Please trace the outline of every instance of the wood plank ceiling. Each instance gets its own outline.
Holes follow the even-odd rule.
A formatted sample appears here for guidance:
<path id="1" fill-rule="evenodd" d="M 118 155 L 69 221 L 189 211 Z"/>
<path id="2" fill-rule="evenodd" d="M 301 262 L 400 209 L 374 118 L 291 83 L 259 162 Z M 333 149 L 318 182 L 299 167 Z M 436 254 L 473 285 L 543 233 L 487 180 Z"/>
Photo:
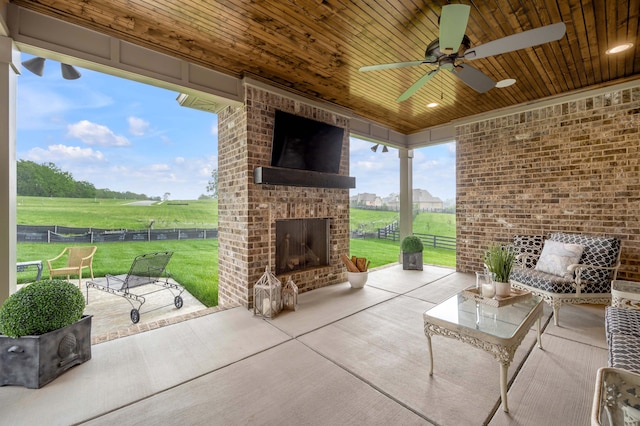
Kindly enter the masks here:
<path id="1" fill-rule="evenodd" d="M 183 0 L 10 0 L 17 5 L 197 63 L 237 77 L 252 76 L 285 86 L 300 94 L 347 107 L 359 115 L 406 134 L 468 116 L 590 87 L 595 87 L 640 78 L 639 0 L 462 0 L 472 8 L 466 33 L 474 46 L 527 30 L 562 21 L 568 26 L 565 36 L 556 42 L 474 61 L 472 65 L 497 81 L 508 78 L 516 78 L 516 85 L 479 94 L 448 72 L 441 72 L 407 101 L 399 103 L 395 99 L 415 81 L 434 68 L 428 65 L 363 73 L 358 70 L 360 66 L 423 59 L 426 46 L 438 36 L 438 18 L 445 0 L 379 0 L 375 1 L 319 0 L 236 0 L 218 1 Z M 622 41 L 634 43 L 632 50 L 613 56 L 605 55 L 606 49 Z M 433 101 L 441 103 L 438 108 L 427 108 L 427 104 Z"/>

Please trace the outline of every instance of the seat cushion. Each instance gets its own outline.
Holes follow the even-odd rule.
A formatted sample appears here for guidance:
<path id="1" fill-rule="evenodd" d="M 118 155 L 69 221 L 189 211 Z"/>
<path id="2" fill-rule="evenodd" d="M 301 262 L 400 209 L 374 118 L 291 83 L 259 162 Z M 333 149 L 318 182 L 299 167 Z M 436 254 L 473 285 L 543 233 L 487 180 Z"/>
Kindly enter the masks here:
<path id="1" fill-rule="evenodd" d="M 512 280 L 537 289 L 554 293 L 575 293 L 575 287 L 571 278 L 562 277 L 533 269 L 519 267 L 515 267 L 512 271 L 510 278 Z"/>
<path id="2" fill-rule="evenodd" d="M 582 245 L 549 240 L 544 243 L 543 250 L 537 263 L 535 269 L 539 271 L 568 278 L 572 278 L 572 273 L 568 271 L 568 267 L 573 264 L 577 264 L 580 260 L 584 249 Z"/>
<path id="3" fill-rule="evenodd" d="M 624 334 L 634 336 L 640 338 L 640 311 L 617 307 L 610 306 L 605 309 L 605 328 L 608 342 L 610 340 L 610 336 L 614 334 Z"/>
<path id="4" fill-rule="evenodd" d="M 640 374 L 640 337 L 623 334 L 612 334 L 611 343 L 609 346 L 609 357 L 608 362 L 610 367 L 621 368 Z"/>

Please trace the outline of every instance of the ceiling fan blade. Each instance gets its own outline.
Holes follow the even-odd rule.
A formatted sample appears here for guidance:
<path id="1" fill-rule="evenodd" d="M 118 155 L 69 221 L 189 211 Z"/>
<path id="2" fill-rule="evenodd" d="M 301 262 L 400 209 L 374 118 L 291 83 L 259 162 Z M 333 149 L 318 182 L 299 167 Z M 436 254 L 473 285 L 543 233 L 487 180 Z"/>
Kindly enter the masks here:
<path id="1" fill-rule="evenodd" d="M 403 93 L 400 96 L 397 100 L 397 102 L 401 102 L 406 100 L 410 97 L 420 88 L 430 80 L 440 69 L 436 69 L 430 71 L 418 80 Z"/>
<path id="2" fill-rule="evenodd" d="M 497 84 L 492 79 L 479 70 L 466 64 L 462 64 L 455 67 L 450 71 L 470 87 L 480 93 L 484 93 L 493 88 Z"/>
<path id="3" fill-rule="evenodd" d="M 566 31 L 566 25 L 562 22 L 545 26 L 509 36 L 492 41 L 470 49 L 465 52 L 464 58 L 470 60 L 482 58 L 496 55 L 530 47 L 558 40 L 562 38 Z"/>
<path id="4" fill-rule="evenodd" d="M 466 31 L 471 6 L 462 4 L 449 4 L 442 7 L 442 9 L 439 26 L 439 47 L 441 52 L 447 55 L 457 53 Z"/>
<path id="5" fill-rule="evenodd" d="M 420 65 L 424 63 L 429 63 L 429 61 L 423 60 L 418 60 L 416 61 L 412 61 L 393 63 L 364 66 L 359 69 L 359 71 L 363 72 L 379 70 L 399 68 L 414 66 Z M 433 61 L 435 63 L 435 57 Z"/>

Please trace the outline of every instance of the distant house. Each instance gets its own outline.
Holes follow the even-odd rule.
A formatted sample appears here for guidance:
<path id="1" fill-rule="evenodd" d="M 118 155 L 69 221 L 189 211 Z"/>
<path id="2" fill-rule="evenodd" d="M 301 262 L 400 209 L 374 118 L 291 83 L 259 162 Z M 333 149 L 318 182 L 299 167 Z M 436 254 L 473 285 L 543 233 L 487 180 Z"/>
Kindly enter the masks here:
<path id="1" fill-rule="evenodd" d="M 413 189 L 413 205 L 420 211 L 441 211 L 444 207 L 444 203 L 440 198 L 432 196 L 427 190 L 419 189 Z M 399 194 L 392 194 L 383 200 L 383 204 L 387 206 L 391 210 L 399 210 Z"/>
<path id="2" fill-rule="evenodd" d="M 427 190 L 417 189 L 413 189 L 413 204 L 421 211 L 427 211 L 442 210 L 444 206 L 443 202 L 440 198 L 432 196 Z"/>
<path id="3" fill-rule="evenodd" d="M 375 194 L 367 193 L 363 193 L 350 197 L 350 207 L 381 207 L 383 204 L 381 198 Z"/>

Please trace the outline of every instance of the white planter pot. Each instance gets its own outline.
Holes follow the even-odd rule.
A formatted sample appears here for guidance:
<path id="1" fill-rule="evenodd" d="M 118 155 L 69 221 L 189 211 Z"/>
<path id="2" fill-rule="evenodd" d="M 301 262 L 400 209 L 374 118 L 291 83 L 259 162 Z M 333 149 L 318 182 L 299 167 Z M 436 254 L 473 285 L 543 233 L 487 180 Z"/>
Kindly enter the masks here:
<path id="1" fill-rule="evenodd" d="M 352 288 L 362 288 L 366 284 L 368 277 L 368 271 L 364 272 L 347 272 L 347 277 L 350 284 Z"/>
<path id="2" fill-rule="evenodd" d="M 511 287 L 510 282 L 502 283 L 504 282 L 495 282 L 495 284 L 496 296 L 501 297 L 506 297 L 510 296 L 511 292 Z"/>

